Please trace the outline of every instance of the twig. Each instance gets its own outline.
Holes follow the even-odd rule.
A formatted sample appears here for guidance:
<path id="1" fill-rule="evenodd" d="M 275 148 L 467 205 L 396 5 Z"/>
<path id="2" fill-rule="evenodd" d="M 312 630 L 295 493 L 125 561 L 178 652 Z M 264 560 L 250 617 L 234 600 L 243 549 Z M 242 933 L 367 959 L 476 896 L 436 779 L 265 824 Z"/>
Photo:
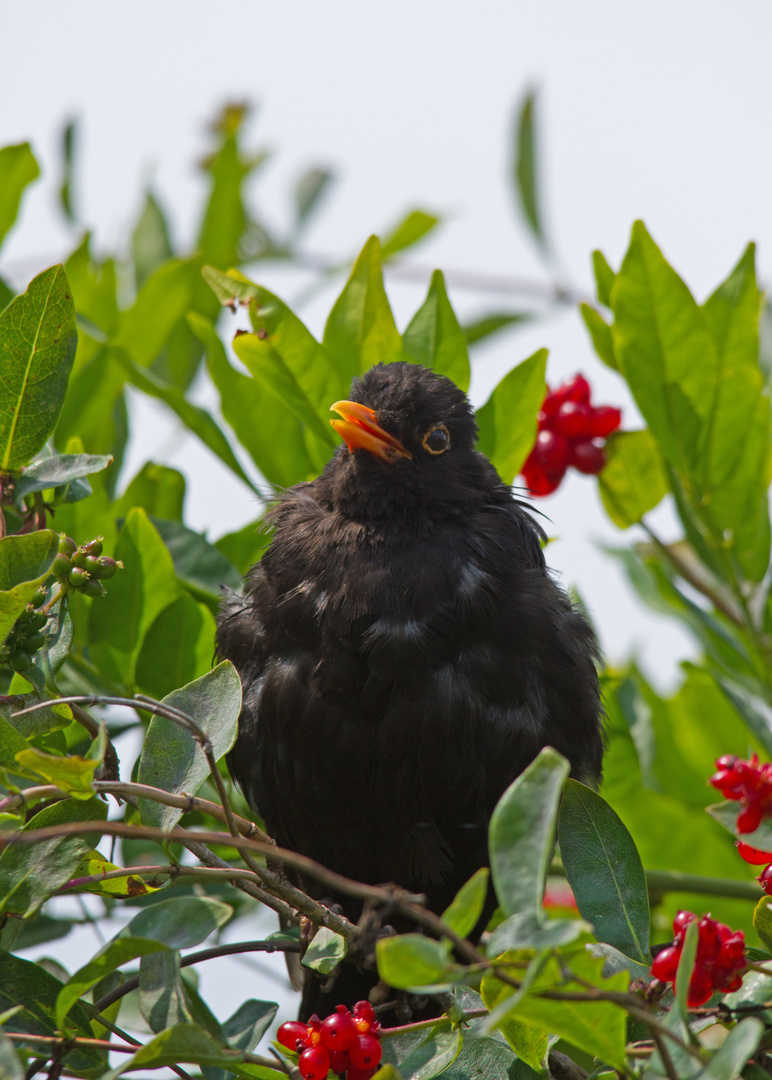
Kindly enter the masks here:
<path id="1" fill-rule="evenodd" d="M 654 1043 L 655 1043 L 668 1076 L 669 1080 L 679 1080 L 678 1074 L 674 1066 L 672 1059 L 666 1046 L 661 1032 L 654 1025 L 649 1025 Z"/>

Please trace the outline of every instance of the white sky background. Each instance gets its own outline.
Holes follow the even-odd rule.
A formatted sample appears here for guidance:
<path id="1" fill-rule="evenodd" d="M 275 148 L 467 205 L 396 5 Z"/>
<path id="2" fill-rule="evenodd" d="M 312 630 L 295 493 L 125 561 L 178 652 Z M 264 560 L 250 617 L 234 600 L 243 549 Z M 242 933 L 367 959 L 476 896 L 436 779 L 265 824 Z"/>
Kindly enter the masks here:
<path id="1" fill-rule="evenodd" d="M 515 208 L 508 177 L 513 108 L 529 85 L 539 86 L 544 214 L 568 281 L 591 292 L 590 250 L 598 246 L 618 266 L 634 219 L 640 217 L 700 300 L 727 274 L 749 239 L 758 240 L 761 281 L 772 278 L 772 218 L 770 133 L 772 6 L 762 0 L 658 0 L 621 4 L 612 0 L 526 2 L 438 0 L 231 0 L 227 5 L 195 0 L 136 0 L 132 3 L 26 1 L 5 6 L 0 74 L 0 146 L 30 138 L 45 175 L 25 198 L 23 221 L 5 246 L 0 271 L 21 286 L 44 266 L 65 256 L 75 243 L 54 205 L 59 132 L 67 115 L 82 117 L 76 198 L 99 251 L 125 245 L 150 176 L 179 240 L 190 240 L 204 188 L 193 164 L 205 148 L 204 123 L 225 100 L 247 99 L 259 106 L 248 129 L 250 145 L 272 147 L 276 156 L 255 182 L 256 205 L 268 220 L 289 222 L 289 188 L 303 168 L 317 163 L 333 167 L 340 178 L 307 236 L 307 250 L 340 258 L 355 253 L 371 232 L 385 229 L 415 205 L 445 214 L 447 224 L 411 257 L 423 265 L 546 279 L 534 247 Z M 549 560 L 567 584 L 576 584 L 596 620 L 608 658 L 621 661 L 635 651 L 658 685 L 673 685 L 692 644 L 670 621 L 642 612 L 614 565 L 597 551 L 596 541 L 631 542 L 605 518 L 592 480 L 572 472 L 557 495 L 538 503 L 552 518 Z M 174 439 L 175 426 L 159 406 L 141 401 L 134 410 L 135 442 L 129 472 L 151 457 L 188 473 L 188 521 L 214 538 L 257 516 L 250 494 L 193 442 Z M 569 309 L 560 316 L 501 337 L 474 353 L 473 399 L 480 405 L 503 372 L 544 344 L 552 350 L 547 375 L 554 384 L 579 369 L 589 374 L 598 401 L 625 405 L 624 427 L 638 426 L 620 380 L 595 359 L 579 317 Z M 450 290 L 461 315 L 518 305 L 518 299 Z M 401 328 L 423 299 L 424 287 L 399 283 L 389 289 Z M 306 277 L 263 267 L 260 279 L 291 301 Z M 333 295 L 328 291 L 302 313 L 319 334 Z M 219 1015 L 226 1016 L 245 995 L 225 982 Z M 653 518 L 669 540 L 679 533 L 666 507 Z"/>

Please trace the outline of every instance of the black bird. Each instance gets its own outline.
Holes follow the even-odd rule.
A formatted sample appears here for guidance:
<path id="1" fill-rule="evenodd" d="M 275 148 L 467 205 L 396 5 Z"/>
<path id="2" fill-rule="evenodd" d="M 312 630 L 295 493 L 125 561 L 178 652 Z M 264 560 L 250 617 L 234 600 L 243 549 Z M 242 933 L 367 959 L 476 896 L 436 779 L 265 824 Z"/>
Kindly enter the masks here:
<path id="1" fill-rule="evenodd" d="M 463 883 L 487 860 L 487 825 L 502 792 L 547 744 L 569 758 L 573 776 L 593 783 L 600 775 L 603 742 L 596 668 L 597 648 L 592 629 L 547 571 L 540 544 L 541 529 L 475 445 L 477 429 L 471 404 L 455 383 L 415 364 L 377 365 L 351 385 L 351 399 L 331 406 L 343 419 L 330 421 L 345 441 L 316 480 L 287 489 L 269 516 L 276 533 L 261 562 L 248 572 L 244 600 L 226 605 L 218 623 L 218 652 L 237 666 L 244 691 L 239 737 L 229 757 L 230 771 L 279 844 L 312 857 L 342 874 L 370 883 L 394 882 L 427 896 L 431 909 L 442 912 Z M 308 985 L 300 1015 L 364 995 L 356 971 L 346 965 L 328 1003 Z M 349 918 L 358 919 L 361 909 L 349 899 L 337 898 Z M 319 897 L 318 885 L 302 882 Z"/>

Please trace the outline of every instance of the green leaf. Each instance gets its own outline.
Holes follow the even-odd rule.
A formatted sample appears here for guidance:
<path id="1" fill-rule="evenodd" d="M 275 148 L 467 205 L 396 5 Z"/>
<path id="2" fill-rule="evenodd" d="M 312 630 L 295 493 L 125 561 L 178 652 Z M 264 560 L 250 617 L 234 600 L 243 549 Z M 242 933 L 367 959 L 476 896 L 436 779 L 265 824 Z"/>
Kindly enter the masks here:
<path id="1" fill-rule="evenodd" d="M 55 785 L 68 795 L 81 800 L 90 800 L 94 793 L 93 782 L 95 772 L 101 762 L 76 755 L 61 757 L 49 754 L 35 747 L 29 747 L 15 755 L 18 763 L 47 782 Z"/>
<path id="2" fill-rule="evenodd" d="M 611 435 L 606 443 L 606 464 L 599 477 L 600 494 L 605 508 L 614 524 L 623 529 L 639 522 L 645 514 L 657 506 L 668 491 L 667 479 L 655 440 L 647 429 L 638 431 L 618 432 Z"/>
<path id="3" fill-rule="evenodd" d="M 151 721 L 144 743 L 138 771 L 139 781 L 175 793 L 185 792 L 195 794 L 209 774 L 209 767 L 203 750 L 189 730 L 158 714 Z M 224 661 L 207 674 L 164 698 L 164 703 L 181 710 L 193 718 L 211 742 L 216 761 L 231 749 L 238 733 L 238 718 L 241 706 L 241 685 L 235 669 L 230 662 Z M 184 811 L 140 798 L 139 803 L 142 823 L 168 830 L 175 826 Z"/>
<path id="4" fill-rule="evenodd" d="M 347 942 L 344 938 L 325 927 L 320 927 L 311 941 L 301 961 L 302 965 L 325 975 L 333 971 L 345 956 L 348 950 Z"/>
<path id="5" fill-rule="evenodd" d="M 132 362 L 128 354 L 118 349 L 112 349 L 109 354 L 121 366 L 130 382 L 143 392 L 164 402 L 179 418 L 188 429 L 194 434 L 240 479 L 253 491 L 257 490 L 242 468 L 234 454 L 226 437 L 211 415 L 206 410 L 187 401 L 181 391 L 170 384 L 165 382 L 154 373 L 143 369 Z"/>
<path id="6" fill-rule="evenodd" d="M 214 899 L 191 896 L 178 896 L 170 900 L 160 901 L 143 909 L 133 919 L 60 989 L 56 1005 L 57 1022 L 61 1026 L 80 996 L 107 974 L 123 964 L 162 949 L 178 950 L 198 944 L 229 920 L 233 910 L 230 906 Z"/>
<path id="7" fill-rule="evenodd" d="M 487 952 L 490 957 L 495 957 L 504 952 L 523 949 L 534 949 L 539 950 L 557 948 L 574 942 L 580 935 L 591 932 L 591 924 L 578 920 L 552 918 L 545 920 L 540 913 L 526 910 L 508 917 L 492 931 L 487 947 Z"/>
<path id="8" fill-rule="evenodd" d="M 62 180 L 59 190 L 59 197 L 62 209 L 66 218 L 70 224 L 76 224 L 77 217 L 74 209 L 72 189 L 73 184 L 75 149 L 79 122 L 73 118 L 66 123 L 62 132 Z"/>
<path id="9" fill-rule="evenodd" d="M 399 1075 L 403 1080 L 427 1080 L 444 1074 L 446 1070 L 456 1059 L 461 1051 L 462 1041 L 461 1028 L 452 1026 L 448 1021 L 441 1021 L 434 1025 L 409 1053 L 398 1063 Z"/>
<path id="10" fill-rule="evenodd" d="M 72 720 L 72 713 L 67 705 L 58 705 L 52 701 L 50 706 L 22 716 L 13 717 L 13 713 L 21 711 L 33 704 L 39 704 L 36 694 L 8 695 L 0 699 L 0 715 L 13 727 L 23 740 L 33 739 L 67 727 Z M 23 749 L 26 744 L 24 740 L 18 749 Z"/>
<path id="11" fill-rule="evenodd" d="M 626 379 L 642 414 L 658 443 L 665 458 L 684 476 L 689 476 L 698 466 L 705 442 L 708 419 L 713 409 L 718 373 L 718 359 L 716 349 L 701 312 L 685 284 L 666 261 L 639 220 L 634 224 L 629 248 L 615 281 L 611 296 L 615 319 L 612 331 L 615 355 L 621 372 Z"/>
<path id="12" fill-rule="evenodd" d="M 518 112 L 515 138 L 513 179 L 523 213 L 537 243 L 544 251 L 547 247 L 541 217 L 539 191 L 539 180 L 537 172 L 537 156 L 535 116 L 536 91 L 530 91 L 525 97 Z"/>
<path id="13" fill-rule="evenodd" d="M 123 877 L 112 878 L 76 886 L 68 885 L 68 894 L 86 892 L 99 896 L 125 898 L 133 898 L 157 892 L 161 886 L 153 886 L 150 879 L 130 874 Z M 107 860 L 102 854 L 95 850 L 89 850 L 82 858 L 72 872 L 72 880 L 108 873 L 122 868 Z M 164 885 L 169 881 L 161 876 L 158 880 Z"/>
<path id="14" fill-rule="evenodd" d="M 568 779 L 565 784 L 559 815 L 558 836 L 562 860 L 581 915 L 594 925 L 595 938 L 611 945 L 643 964 L 649 963 L 649 908 L 646 881 L 641 860 L 631 836 L 614 810 L 597 794 L 581 783 Z"/>
<path id="15" fill-rule="evenodd" d="M 152 191 L 148 190 L 145 196 L 145 201 L 140 215 L 132 232 L 131 243 L 132 260 L 136 287 L 140 290 L 150 276 L 162 265 L 172 258 L 173 252 L 171 246 L 167 221 L 163 210 Z"/>
<path id="16" fill-rule="evenodd" d="M 92 604 L 90 620 L 91 653 L 98 667 L 119 685 L 131 688 L 134 682 L 134 669 L 145 635 L 161 611 L 178 597 L 179 589 L 171 557 L 157 531 L 141 508 L 134 508 L 129 513 L 119 535 L 116 547 L 116 558 L 123 561 L 125 567 L 110 583 L 108 597 Z"/>
<path id="17" fill-rule="evenodd" d="M 0 367 L 6 374 L 0 386 L 0 471 L 13 471 L 28 463 L 42 448 L 55 429 L 64 399 L 77 345 L 73 303 L 64 267 L 54 266 L 37 276 L 24 294 L 12 301 L 0 316 Z"/>
<path id="18" fill-rule="evenodd" d="M 166 343 L 173 328 L 183 317 L 190 307 L 194 280 L 198 280 L 199 264 L 197 260 L 184 260 L 172 259 L 155 271 L 142 288 L 134 304 L 121 314 L 117 331 L 111 340 L 111 345 L 128 353 L 134 363 L 145 369 L 154 361 Z"/>
<path id="19" fill-rule="evenodd" d="M 482 914 L 488 890 L 489 871 L 487 867 L 482 867 L 460 888 L 449 907 L 442 913 L 441 920 L 453 929 L 455 933 L 461 937 L 467 937 L 473 930 Z"/>
<path id="20" fill-rule="evenodd" d="M 418 209 L 409 212 L 383 239 L 381 246 L 381 257 L 384 262 L 422 240 L 440 224 L 441 218 L 425 211 Z"/>
<path id="21" fill-rule="evenodd" d="M 346 384 L 355 376 L 378 363 L 388 363 L 402 359 L 402 344 L 384 288 L 381 266 L 380 244 L 377 237 L 371 236 L 357 259 L 345 287 L 333 306 L 326 324 L 323 341 L 324 347 Z"/>
<path id="22" fill-rule="evenodd" d="M 753 927 L 764 945 L 768 949 L 772 949 L 772 908 L 768 897 L 764 896 L 758 901 L 753 914 Z M 755 976 L 764 980 L 764 1000 L 768 1000 L 770 987 L 768 977 Z M 739 996 L 745 989 L 744 985 L 742 990 L 736 992 Z"/>
<path id="23" fill-rule="evenodd" d="M 98 841 L 98 836 L 58 836 L 31 844 L 8 844 L 0 855 L 0 911 L 19 914 L 24 918 L 30 918 L 40 909 L 44 902 L 69 880 L 84 854 Z M 40 810 L 20 832 L 25 833 L 48 827 L 83 821 L 103 821 L 107 815 L 107 806 L 100 800 L 93 798 L 87 802 L 71 799 L 66 799 Z"/>
<path id="24" fill-rule="evenodd" d="M 28 466 L 15 483 L 14 498 L 17 503 L 27 495 L 52 488 L 61 487 L 81 478 L 103 470 L 111 464 L 113 459 L 108 455 L 68 454 L 55 454 L 49 457 L 41 459 Z"/>
<path id="25" fill-rule="evenodd" d="M 171 555 L 177 577 L 193 591 L 219 603 L 221 596 L 221 585 L 236 589 L 241 587 L 241 579 L 237 570 L 214 545 L 210 544 L 204 536 L 189 529 L 180 522 L 153 518 L 153 522 Z"/>
<path id="26" fill-rule="evenodd" d="M 0 642 L 4 642 L 17 618 L 47 579 L 58 549 L 58 535 L 49 529 L 31 533 L 0 538 Z"/>
<path id="27" fill-rule="evenodd" d="M 233 1015 L 223 1023 L 221 1031 L 232 1049 L 248 1053 L 254 1049 L 271 1024 L 276 1014 L 278 1007 L 276 1003 L 249 999 L 241 1004 Z M 230 1074 L 218 1066 L 205 1066 L 201 1068 L 205 1080 L 227 1080 Z"/>
<path id="28" fill-rule="evenodd" d="M 535 444 L 537 431 L 537 416 L 546 392 L 545 374 L 546 370 L 547 350 L 541 349 L 514 368 L 497 384 L 488 400 L 477 412 L 477 421 L 480 429 L 479 448 L 490 459 L 505 482 L 511 484 Z"/>
<path id="29" fill-rule="evenodd" d="M 140 961 L 139 982 L 139 1009 L 152 1031 L 157 1033 L 179 1022 L 191 1022 L 192 1018 L 186 1003 L 180 973 L 180 954 L 175 950 L 156 952 L 142 957 Z"/>
<path id="30" fill-rule="evenodd" d="M 58 1025 L 55 1015 L 55 1003 L 62 986 L 61 982 L 47 971 L 37 962 L 28 961 L 0 949 L 0 1012 L 21 1005 L 21 1011 L 15 1013 L 12 1022 L 13 1030 L 35 1035 L 54 1036 L 58 1034 Z M 100 1051 L 94 1048 L 81 1046 L 64 1055 L 62 1059 L 65 1068 L 80 1072 L 103 1065 L 103 1059 Z M 89 1017 L 82 1005 L 76 1003 L 70 1015 L 70 1032 L 81 1038 L 93 1038 Z M 39 1044 L 29 1047 L 35 1052 L 39 1051 Z"/>
<path id="31" fill-rule="evenodd" d="M 334 179 L 334 175 L 331 171 L 321 168 L 312 168 L 303 173 L 296 184 L 294 193 L 296 218 L 295 235 L 299 232 L 301 226 L 306 224 L 321 203 L 331 183 Z"/>
<path id="32" fill-rule="evenodd" d="M 119 311 L 117 299 L 117 283 L 115 265 L 111 258 L 100 263 L 91 256 L 90 247 L 91 234 L 86 231 L 81 242 L 65 262 L 65 268 L 72 290 L 77 315 L 86 319 L 105 335 L 112 333 L 119 319 Z M 82 358 L 78 357 L 79 366 L 82 366 Z"/>
<path id="33" fill-rule="evenodd" d="M 592 262 L 598 300 L 607 308 L 611 308 L 611 292 L 616 275 L 601 250 L 593 250 L 592 255 Z"/>
<path id="34" fill-rule="evenodd" d="M 124 1072 L 145 1068 L 159 1068 L 166 1065 L 191 1064 L 214 1064 L 227 1065 L 230 1059 L 238 1061 L 238 1056 L 223 1048 L 199 1027 L 188 1023 L 179 1023 L 161 1032 L 143 1046 L 133 1055 L 121 1061 L 115 1069 L 104 1075 L 103 1080 L 114 1080 Z M 278 1080 L 286 1074 L 277 1070 L 275 1074 Z M 273 1071 L 266 1070 L 264 1075 L 268 1076 Z"/>
<path id="35" fill-rule="evenodd" d="M 266 527 L 264 520 L 260 518 L 255 522 L 251 522 L 242 528 L 219 538 L 215 543 L 216 548 L 221 551 L 229 561 L 233 565 L 243 574 L 253 565 L 258 562 L 271 541 L 272 533 L 270 528 Z"/>
<path id="36" fill-rule="evenodd" d="M 772 851 L 772 819 L 762 819 L 761 823 L 757 829 L 749 833 L 740 833 L 737 827 L 737 817 L 743 808 L 741 804 L 733 801 L 727 801 L 712 805 L 706 807 L 706 812 L 736 838 L 741 837 L 744 843 L 763 851 Z"/>
<path id="37" fill-rule="evenodd" d="M 492 876 L 498 900 L 506 915 L 527 911 L 540 912 L 547 870 L 551 858 L 561 789 L 569 771 L 569 764 L 557 751 L 547 746 L 510 786 L 498 802 L 491 819 L 489 831 L 489 842 Z"/>
<path id="38" fill-rule="evenodd" d="M 132 479 L 121 497 L 115 502 L 114 511 L 116 518 L 125 517 L 133 506 L 142 507 L 150 517 L 165 519 L 178 522 L 182 520 L 186 483 L 185 478 L 178 470 L 148 461 Z"/>
<path id="39" fill-rule="evenodd" d="M 376 944 L 376 955 L 379 976 L 386 983 L 396 989 L 420 988 L 445 983 L 452 975 L 450 944 L 447 940 L 440 942 L 418 934 L 414 933 L 379 939 Z"/>
<path id="40" fill-rule="evenodd" d="M 675 984 L 675 1004 L 685 1027 L 688 1023 L 688 989 L 695 965 L 699 935 L 697 921 L 688 925 L 683 941 L 683 945 L 677 968 Z"/>
<path id="41" fill-rule="evenodd" d="M 618 370 L 618 366 L 614 351 L 614 345 L 610 326 L 600 314 L 592 307 L 582 301 L 579 306 L 581 315 L 589 333 L 597 354 L 604 363 L 613 370 Z"/>
<path id="42" fill-rule="evenodd" d="M 714 1052 L 705 1068 L 700 1074 L 700 1080 L 733 1080 L 741 1074 L 745 1065 L 754 1055 L 764 1033 L 764 1025 L 761 1020 L 755 1017 L 745 1017 L 729 1033 L 719 1048 Z"/>
<path id="43" fill-rule="evenodd" d="M 464 333 L 459 325 L 447 295 L 442 273 L 438 270 L 433 273 L 426 301 L 413 318 L 403 337 L 404 350 L 408 358 L 450 379 L 466 392 L 469 387 L 471 372 Z"/>
<path id="44" fill-rule="evenodd" d="M 206 606 L 193 600 L 187 593 L 183 593 L 159 614 L 147 632 L 136 664 L 136 681 L 142 691 L 157 699 L 205 674 L 211 666 L 213 645 L 216 626 L 213 616 Z"/>
<path id="45" fill-rule="evenodd" d="M 0 1075 L 6 1080 L 24 1080 L 25 1076 L 25 1069 L 10 1039 L 0 1029 Z"/>
<path id="46" fill-rule="evenodd" d="M 463 324 L 462 329 L 467 345 L 470 346 L 500 331 L 523 322 L 529 321 L 532 317 L 531 313 L 515 312 L 499 312 L 486 315 L 472 322 Z"/>
<path id="47" fill-rule="evenodd" d="M 25 188 L 40 176 L 40 170 L 28 142 L 0 148 L 0 245 L 16 220 Z"/>
<path id="48" fill-rule="evenodd" d="M 219 392 L 222 415 L 235 433 L 240 443 L 269 482 L 278 486 L 290 486 L 300 481 L 312 478 L 316 472 L 305 444 L 302 424 L 293 413 L 279 404 L 275 395 L 267 390 L 261 381 L 243 374 L 232 367 L 212 322 L 195 313 L 189 313 L 188 324 L 205 347 L 208 372 Z"/>

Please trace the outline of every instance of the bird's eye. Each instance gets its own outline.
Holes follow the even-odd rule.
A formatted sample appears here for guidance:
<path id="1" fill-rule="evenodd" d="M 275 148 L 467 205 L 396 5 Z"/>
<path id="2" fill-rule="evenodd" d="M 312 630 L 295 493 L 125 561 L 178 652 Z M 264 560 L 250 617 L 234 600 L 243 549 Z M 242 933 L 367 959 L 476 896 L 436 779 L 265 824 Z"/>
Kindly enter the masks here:
<path id="1" fill-rule="evenodd" d="M 450 448 L 450 436 L 447 427 L 443 424 L 435 424 L 427 431 L 422 440 L 422 445 L 428 452 L 434 455 L 438 455 L 443 453 Z"/>

